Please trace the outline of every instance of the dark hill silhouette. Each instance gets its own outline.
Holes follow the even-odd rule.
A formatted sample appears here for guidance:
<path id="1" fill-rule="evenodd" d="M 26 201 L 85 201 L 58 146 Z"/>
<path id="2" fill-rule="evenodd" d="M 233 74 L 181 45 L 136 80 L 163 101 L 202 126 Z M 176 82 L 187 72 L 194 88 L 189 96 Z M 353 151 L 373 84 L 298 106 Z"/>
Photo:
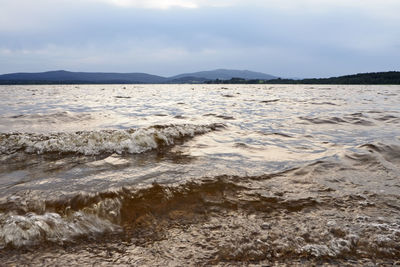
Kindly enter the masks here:
<path id="1" fill-rule="evenodd" d="M 247 71 L 219 69 L 217 70 L 182 74 L 167 78 L 165 77 L 143 73 L 113 73 L 91 72 L 85 72 L 53 71 L 37 73 L 16 73 L 0 75 L 0 84 L 117 84 L 115 83 L 130 84 L 140 83 L 144 84 L 179 83 L 225 83 L 242 84 L 246 83 L 251 84 L 257 83 L 280 84 L 400 84 L 400 72 L 394 71 L 388 72 L 366 73 L 327 78 L 311 79 L 282 79 L 263 73 Z"/>
<path id="2" fill-rule="evenodd" d="M 231 79 L 235 77 L 242 78 L 247 80 L 252 79 L 264 79 L 262 80 L 276 79 L 277 77 L 267 74 L 259 72 L 255 72 L 246 70 L 239 70 L 221 69 L 218 69 L 210 71 L 205 71 L 190 73 L 186 73 L 170 77 L 170 79 L 180 79 L 184 77 L 193 77 L 206 79 L 211 80 L 219 79 L 222 80 L 227 80 Z"/>
<path id="3" fill-rule="evenodd" d="M 0 75 L 0 83 L 32 83 L 163 83 L 167 81 L 167 79 L 163 77 L 144 73 L 108 73 L 94 72 L 96 73 L 88 72 L 70 72 L 61 70 L 59 71 L 53 71 L 38 73 L 17 73 Z"/>
<path id="4" fill-rule="evenodd" d="M 395 85 L 400 84 L 400 72 L 394 71 L 388 72 L 366 73 L 327 78 L 301 79 L 299 80 L 289 79 L 280 79 L 282 78 L 268 80 L 256 79 L 248 80 L 240 78 L 233 78 L 229 80 L 218 80 L 208 81 L 205 83 L 214 84 L 391 84 Z"/>
<path id="5" fill-rule="evenodd" d="M 144 73 L 116 73 L 84 72 L 71 72 L 62 70 L 37 73 L 16 73 L 0 75 L 0 84 L 61 84 L 92 83 L 96 84 L 103 83 L 202 83 L 214 79 L 230 79 L 233 77 L 240 77 L 244 79 L 271 79 L 276 77 L 266 74 L 257 72 L 233 70 L 219 69 L 220 70 L 207 71 L 194 73 L 182 74 L 168 78 Z"/>

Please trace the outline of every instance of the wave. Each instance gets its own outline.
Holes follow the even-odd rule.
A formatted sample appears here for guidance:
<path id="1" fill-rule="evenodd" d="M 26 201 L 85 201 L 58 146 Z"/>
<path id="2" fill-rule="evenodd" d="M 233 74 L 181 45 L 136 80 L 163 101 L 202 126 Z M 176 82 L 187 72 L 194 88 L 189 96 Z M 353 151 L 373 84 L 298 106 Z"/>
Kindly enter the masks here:
<path id="1" fill-rule="evenodd" d="M 313 117 L 303 116 L 299 117 L 299 119 L 307 122 L 313 124 L 350 124 L 364 126 L 373 126 L 377 123 L 396 124 L 400 121 L 399 117 L 390 114 L 386 115 L 383 115 L 375 117 L 371 117 L 363 113 L 359 112 L 359 113 L 348 114 L 341 117 L 335 117 L 337 116 L 329 117 L 324 116 L 320 117 Z M 379 114 L 383 112 L 375 111 L 369 111 L 368 113 L 377 113 Z"/>
<path id="2" fill-rule="evenodd" d="M 192 181 L 181 184 L 166 186 L 155 184 L 142 189 L 132 188 L 121 188 L 120 190 L 95 193 L 83 193 L 73 196 L 48 200 L 35 201 L 35 196 L 30 196 L 28 200 L 21 197 L 9 198 L 0 203 L 0 247 L 20 247 L 50 242 L 57 243 L 72 242 L 77 238 L 86 238 L 109 232 L 124 231 L 132 232 L 154 225 L 161 226 L 172 219 L 174 224 L 196 220 L 212 210 L 235 210 L 241 207 L 249 210 L 260 211 L 271 211 L 285 209 L 289 211 L 299 211 L 306 207 L 315 206 L 317 202 L 311 199 L 286 200 L 278 196 L 268 197 L 257 194 L 246 198 L 239 197 L 240 192 L 248 190 L 245 186 L 239 184 L 238 181 L 244 179 L 252 179 L 252 177 L 220 176 L 209 179 L 205 179 L 196 182 Z M 261 176 L 256 179 L 263 179 Z"/>
<path id="3" fill-rule="evenodd" d="M 120 230 L 119 226 L 115 225 L 108 221 L 100 218 L 96 216 L 81 212 L 76 212 L 67 218 L 63 217 L 56 213 L 48 213 L 40 214 L 30 213 L 23 215 L 16 215 L 4 214 L 0 215 L 0 247 L 12 247 L 10 248 L 36 245 L 47 242 L 58 243 L 69 242 L 79 237 L 86 237 L 99 235 L 108 232 L 114 232 Z"/>
<path id="4" fill-rule="evenodd" d="M 391 197 L 383 202 L 377 197 L 371 203 L 373 195 L 368 197 L 357 194 L 348 195 L 336 192 L 332 189 L 322 191 L 315 185 L 306 188 L 306 192 L 290 192 L 307 184 L 307 176 L 299 174 L 298 168 L 282 172 L 260 176 L 248 177 L 230 176 L 226 175 L 171 185 L 154 184 L 143 188 L 122 188 L 118 190 L 51 199 L 34 202 L 35 197 L 11 198 L 0 203 L 0 248 L 15 248 L 46 243 L 66 243 L 110 233 L 121 235 L 116 241 L 127 238 L 134 244 L 151 244 L 160 240 L 166 240 L 167 246 L 197 246 L 201 255 L 210 253 L 208 246 L 210 242 L 216 245 L 212 252 L 217 261 L 260 261 L 265 259 L 316 258 L 345 258 L 351 255 L 357 258 L 367 257 L 396 258 L 400 256 L 398 244 L 400 240 L 400 223 L 391 216 L 383 217 L 375 216 L 376 212 L 372 207 L 389 213 L 394 212 L 385 201 L 395 204 Z M 306 180 L 292 188 L 285 185 L 278 190 L 276 186 L 290 180 L 300 181 L 301 177 Z M 174 229 L 174 235 L 167 238 L 169 229 Z M 322 164 L 326 166 L 327 162 L 316 162 L 309 167 Z M 373 212 L 368 212 L 365 206 Z"/>
<path id="5" fill-rule="evenodd" d="M 226 120 L 237 120 L 232 116 L 224 115 L 220 115 L 212 113 L 210 113 L 202 115 L 206 117 L 212 116 L 218 118 L 220 118 Z"/>
<path id="6" fill-rule="evenodd" d="M 378 143 L 370 143 L 364 144 L 359 146 L 357 152 L 347 153 L 345 155 L 346 158 L 354 161 L 357 165 L 361 165 L 365 167 L 369 166 L 377 169 L 376 165 L 377 166 L 381 166 L 386 168 L 395 169 L 399 169 L 400 157 L 400 146 L 395 144 L 387 144 L 376 142 Z"/>
<path id="7" fill-rule="evenodd" d="M 207 133 L 224 127 L 224 125 L 216 123 L 205 125 L 193 125 L 189 124 L 177 125 L 157 125 L 146 128 L 121 130 L 82 131 L 70 133 L 65 132 L 44 134 L 30 133 L 0 133 L 0 154 L 10 154 L 21 151 L 27 153 L 34 154 L 57 153 L 76 153 L 86 155 L 95 155 L 103 153 L 128 153 L 132 154 L 141 153 L 154 149 L 172 145 L 184 139 Z"/>
<path id="8" fill-rule="evenodd" d="M 367 116 L 366 114 L 359 112 L 345 115 L 341 117 L 324 117 L 326 116 L 320 117 L 311 117 L 305 116 L 299 117 L 299 119 L 307 122 L 313 124 L 350 124 L 364 126 L 373 126 L 377 124 L 373 121 L 379 122 L 392 123 L 396 123 L 397 117 L 389 115 L 381 117 L 376 118 Z"/>
<path id="9" fill-rule="evenodd" d="M 89 113 L 78 113 L 66 111 L 62 111 L 64 112 L 59 112 L 47 114 L 38 113 L 36 114 L 22 114 L 6 117 L 0 117 L 1 120 L 12 120 L 13 122 L 18 121 L 19 123 L 23 122 L 28 124 L 31 123 L 32 125 L 32 121 L 38 122 L 49 123 L 65 123 L 76 122 L 77 120 L 82 121 L 93 119 L 92 115 Z"/>

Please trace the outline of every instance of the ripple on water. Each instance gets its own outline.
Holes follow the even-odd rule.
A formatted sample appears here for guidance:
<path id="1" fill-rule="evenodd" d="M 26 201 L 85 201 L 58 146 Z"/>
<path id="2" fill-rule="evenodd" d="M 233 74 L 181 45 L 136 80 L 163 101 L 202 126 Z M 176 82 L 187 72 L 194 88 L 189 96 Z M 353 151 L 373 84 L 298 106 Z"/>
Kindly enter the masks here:
<path id="1" fill-rule="evenodd" d="M 143 85 L 137 86 L 117 85 L 43 86 L 0 86 L 0 242 L 2 263 L 6 265 L 31 263 L 39 265 L 96 264 L 101 261 L 122 265 L 241 265 L 251 263 L 262 265 L 353 264 L 394 264 L 400 257 L 400 169 L 399 86 L 370 86 L 238 85 Z"/>

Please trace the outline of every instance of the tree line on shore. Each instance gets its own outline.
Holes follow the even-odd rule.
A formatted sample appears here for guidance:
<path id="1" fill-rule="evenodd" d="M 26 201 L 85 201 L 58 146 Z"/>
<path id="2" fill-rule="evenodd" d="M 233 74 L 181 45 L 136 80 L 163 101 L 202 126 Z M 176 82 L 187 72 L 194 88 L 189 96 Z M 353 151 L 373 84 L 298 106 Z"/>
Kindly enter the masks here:
<path id="1" fill-rule="evenodd" d="M 284 79 L 280 78 L 267 80 L 257 79 L 248 80 L 240 78 L 233 78 L 229 80 L 220 80 L 218 79 L 210 81 L 206 81 L 205 83 L 210 84 L 396 84 L 396 85 L 400 84 L 400 72 L 396 71 L 389 72 L 365 73 L 359 74 L 342 76 L 338 77 L 324 78 L 298 79 Z"/>

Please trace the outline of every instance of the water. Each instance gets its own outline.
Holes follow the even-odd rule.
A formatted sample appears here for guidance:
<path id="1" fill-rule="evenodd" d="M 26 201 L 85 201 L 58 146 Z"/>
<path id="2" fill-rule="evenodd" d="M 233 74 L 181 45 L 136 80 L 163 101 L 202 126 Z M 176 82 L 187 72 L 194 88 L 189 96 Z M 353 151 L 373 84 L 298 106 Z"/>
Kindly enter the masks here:
<path id="1" fill-rule="evenodd" d="M 39 85 L 35 86 L 0 86 L 0 257 L 4 264 L 34 264 L 47 265 L 61 264 L 201 265 L 280 264 L 300 265 L 311 262 L 345 263 L 358 265 L 395 263 L 400 257 L 400 86 L 220 85 Z"/>

